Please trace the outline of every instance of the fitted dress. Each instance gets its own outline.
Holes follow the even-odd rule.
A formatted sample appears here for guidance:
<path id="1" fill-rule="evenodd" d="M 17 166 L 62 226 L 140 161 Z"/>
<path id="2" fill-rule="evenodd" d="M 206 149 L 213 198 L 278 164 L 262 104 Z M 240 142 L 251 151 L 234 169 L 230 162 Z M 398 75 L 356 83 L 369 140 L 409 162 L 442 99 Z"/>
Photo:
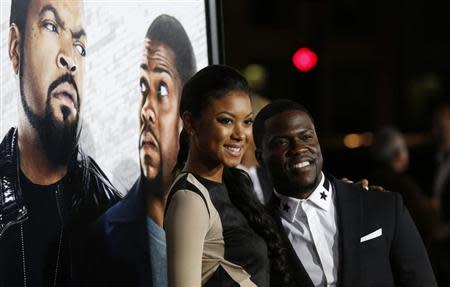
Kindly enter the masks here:
<path id="1" fill-rule="evenodd" d="M 270 267 L 266 243 L 249 225 L 247 219 L 232 202 L 225 184 L 212 181 L 190 173 L 183 173 L 177 177 L 171 189 L 169 194 L 164 224 L 166 231 L 167 245 L 169 286 L 270 286 Z"/>

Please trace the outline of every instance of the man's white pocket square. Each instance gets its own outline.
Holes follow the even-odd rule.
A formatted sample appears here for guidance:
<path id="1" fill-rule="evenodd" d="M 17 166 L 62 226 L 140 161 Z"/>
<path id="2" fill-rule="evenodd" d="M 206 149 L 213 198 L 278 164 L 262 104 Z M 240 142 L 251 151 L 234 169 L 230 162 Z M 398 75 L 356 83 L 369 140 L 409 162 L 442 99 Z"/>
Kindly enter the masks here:
<path id="1" fill-rule="evenodd" d="M 368 234 L 362 237 L 361 236 L 360 242 L 364 242 L 378 237 L 382 235 L 382 228 L 380 228 L 376 230 L 375 231 Z"/>

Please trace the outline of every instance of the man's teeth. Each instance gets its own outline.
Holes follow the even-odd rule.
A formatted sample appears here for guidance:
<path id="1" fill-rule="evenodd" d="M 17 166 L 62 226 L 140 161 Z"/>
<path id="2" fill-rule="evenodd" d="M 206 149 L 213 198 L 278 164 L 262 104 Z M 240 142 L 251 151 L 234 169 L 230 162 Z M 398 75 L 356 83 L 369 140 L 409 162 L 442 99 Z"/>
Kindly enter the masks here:
<path id="1" fill-rule="evenodd" d="M 294 165 L 294 168 L 302 168 L 310 165 L 309 161 L 304 161 L 306 162 L 302 162 Z"/>

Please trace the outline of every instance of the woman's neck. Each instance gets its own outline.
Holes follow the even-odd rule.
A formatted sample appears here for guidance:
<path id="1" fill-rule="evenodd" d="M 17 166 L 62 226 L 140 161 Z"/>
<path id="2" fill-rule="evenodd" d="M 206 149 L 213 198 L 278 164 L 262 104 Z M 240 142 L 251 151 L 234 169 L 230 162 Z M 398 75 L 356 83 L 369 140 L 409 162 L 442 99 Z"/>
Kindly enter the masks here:
<path id="1" fill-rule="evenodd" d="M 202 158 L 196 153 L 190 152 L 185 166 L 183 170 L 187 172 L 191 172 L 195 174 L 210 180 L 221 183 L 222 181 L 224 167 L 222 163 L 216 164 L 218 163 L 207 162 L 206 158 Z"/>

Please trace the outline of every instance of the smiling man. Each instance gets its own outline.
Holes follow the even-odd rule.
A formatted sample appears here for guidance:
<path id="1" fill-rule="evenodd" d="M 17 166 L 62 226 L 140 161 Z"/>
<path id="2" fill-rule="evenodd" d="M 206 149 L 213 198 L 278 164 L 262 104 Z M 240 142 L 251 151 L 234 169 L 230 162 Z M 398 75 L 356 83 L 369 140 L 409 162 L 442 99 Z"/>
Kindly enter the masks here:
<path id="1" fill-rule="evenodd" d="M 423 243 L 411 218 L 403 203 L 400 195 L 392 192 L 365 191 L 361 186 L 343 182 L 322 172 L 323 160 L 320 146 L 312 117 L 304 107 L 290 100 L 279 100 L 271 103 L 261 110 L 256 117 L 253 128 L 257 159 L 267 170 L 273 182 L 275 196 L 270 204 L 275 218 L 285 239 L 294 276 L 294 286 L 437 286 Z"/>
<path id="2" fill-rule="evenodd" d="M 78 145 L 80 129 L 80 110 L 82 106 L 86 44 L 82 1 L 13 0 L 11 4 L 8 50 L 14 72 L 18 77 L 20 92 L 18 128 L 12 128 L 7 134 L 0 146 L 0 286 L 76 286 L 80 278 L 78 271 L 83 263 L 83 240 L 85 228 L 118 199 L 114 189 L 94 161 L 82 152 Z"/>
<path id="3" fill-rule="evenodd" d="M 140 122 L 139 155 L 141 174 L 125 198 L 109 210 L 101 218 L 96 226 L 96 250 L 102 250 L 101 254 L 97 254 L 91 270 L 94 286 L 167 286 L 166 249 L 165 233 L 162 227 L 165 204 L 168 191 L 173 179 L 173 174 L 179 147 L 179 136 L 181 128 L 181 119 L 179 115 L 180 98 L 183 85 L 196 71 L 196 63 L 192 45 L 184 28 L 176 18 L 168 15 L 160 15 L 152 23 L 147 31 L 144 43 L 143 56 L 141 60 L 139 85 L 140 89 L 140 107 L 139 112 Z"/>

